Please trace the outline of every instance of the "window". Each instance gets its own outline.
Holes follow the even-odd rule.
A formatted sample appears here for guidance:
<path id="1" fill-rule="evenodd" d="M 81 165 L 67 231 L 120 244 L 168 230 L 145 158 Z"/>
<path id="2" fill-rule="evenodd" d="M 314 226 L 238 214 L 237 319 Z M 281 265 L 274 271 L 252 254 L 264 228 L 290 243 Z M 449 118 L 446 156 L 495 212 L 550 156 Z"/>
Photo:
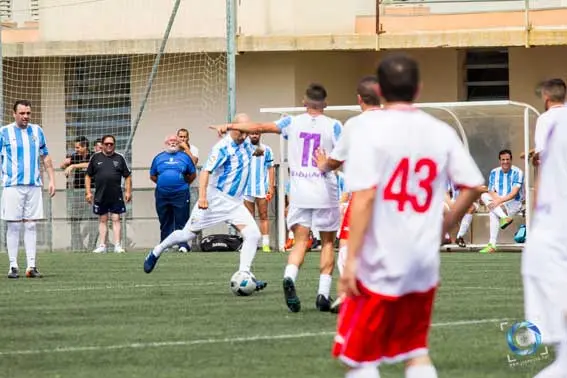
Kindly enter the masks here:
<path id="1" fill-rule="evenodd" d="M 11 20 L 12 18 L 12 1 L 10 0 L 0 0 L 0 20 L 2 21 Z"/>
<path id="2" fill-rule="evenodd" d="M 509 77 L 508 54 L 508 50 L 471 50 L 466 52 L 466 75 L 467 101 L 494 100 L 505 100 L 509 99 Z"/>
<path id="3" fill-rule="evenodd" d="M 37 21 L 39 20 L 39 0 L 30 0 L 30 10 L 31 18 L 32 20 Z"/>
<path id="4" fill-rule="evenodd" d="M 117 153 L 123 151 L 131 130 L 130 63 L 129 57 L 116 56 L 112 57 L 68 58 L 65 71 L 66 101 L 66 137 L 69 153 L 73 151 L 75 139 L 80 136 L 88 137 L 91 147 L 96 139 L 100 138 L 105 134 L 113 134 L 116 138 L 116 147 Z M 131 160 L 131 151 L 125 157 L 130 164 Z"/>

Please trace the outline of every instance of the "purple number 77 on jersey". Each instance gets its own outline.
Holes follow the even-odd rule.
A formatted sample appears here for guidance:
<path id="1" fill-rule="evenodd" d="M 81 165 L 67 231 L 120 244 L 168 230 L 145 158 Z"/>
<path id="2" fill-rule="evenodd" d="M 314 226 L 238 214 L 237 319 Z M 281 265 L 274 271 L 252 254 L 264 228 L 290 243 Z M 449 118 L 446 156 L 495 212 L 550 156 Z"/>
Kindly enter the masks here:
<path id="1" fill-rule="evenodd" d="M 309 165 L 309 161 L 311 161 L 311 165 L 315 167 L 317 166 L 316 161 L 312 157 L 314 152 L 320 147 L 321 141 L 321 134 L 314 133 L 300 132 L 299 137 L 303 139 L 302 163 L 301 162 L 302 167 L 306 167 Z M 313 141 L 313 148 L 311 148 L 311 141 Z"/>

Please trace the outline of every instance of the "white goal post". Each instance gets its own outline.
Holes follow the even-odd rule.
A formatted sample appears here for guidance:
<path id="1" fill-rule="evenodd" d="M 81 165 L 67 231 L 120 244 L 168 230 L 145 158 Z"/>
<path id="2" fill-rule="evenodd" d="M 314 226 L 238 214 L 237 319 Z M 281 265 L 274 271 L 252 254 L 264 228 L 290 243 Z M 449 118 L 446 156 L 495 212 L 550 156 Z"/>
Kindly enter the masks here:
<path id="1" fill-rule="evenodd" d="M 478 128 L 478 118 L 487 117 L 492 124 L 498 126 L 497 120 L 518 118 L 516 124 L 513 128 L 524 127 L 520 135 L 525 158 L 523 162 L 526 209 L 526 227 L 529 227 L 532 201 L 530 189 L 532 184 L 532 178 L 528 156 L 535 122 L 530 122 L 532 118 L 540 115 L 537 109 L 528 104 L 514 101 L 472 101 L 470 102 L 454 102 L 418 103 L 414 105 L 434 115 L 453 125 L 460 136 L 466 148 L 470 150 L 470 143 L 467 128 L 471 122 L 470 128 Z M 278 246 L 282 251 L 285 243 L 287 233 L 284 216 L 285 202 L 283 193 L 285 192 L 283 176 L 286 176 L 284 167 L 287 166 L 286 145 L 284 140 L 280 137 L 280 173 L 278 183 L 278 192 L 282 195 L 278 196 L 277 212 L 278 222 Z M 360 112 L 360 107 L 357 105 L 329 106 L 324 111 L 330 116 L 344 120 L 349 118 Z M 260 113 L 274 114 L 276 118 L 286 115 L 298 114 L 305 111 L 305 107 L 280 107 L 278 108 L 261 108 Z"/>

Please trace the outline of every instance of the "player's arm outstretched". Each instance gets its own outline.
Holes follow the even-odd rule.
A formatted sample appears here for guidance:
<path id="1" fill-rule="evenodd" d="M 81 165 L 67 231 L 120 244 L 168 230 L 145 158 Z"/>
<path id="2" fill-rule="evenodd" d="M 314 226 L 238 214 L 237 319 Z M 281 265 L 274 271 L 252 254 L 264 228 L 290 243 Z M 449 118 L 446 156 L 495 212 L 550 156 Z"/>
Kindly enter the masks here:
<path id="1" fill-rule="evenodd" d="M 211 129 L 216 130 L 219 136 L 223 136 L 227 131 L 231 130 L 235 130 L 240 131 L 246 133 L 259 133 L 264 134 L 268 133 L 277 134 L 281 134 L 283 128 L 287 127 L 291 121 L 291 117 L 285 117 L 280 120 L 276 122 L 258 123 L 251 122 L 237 123 L 229 123 L 227 124 L 210 126 Z"/>

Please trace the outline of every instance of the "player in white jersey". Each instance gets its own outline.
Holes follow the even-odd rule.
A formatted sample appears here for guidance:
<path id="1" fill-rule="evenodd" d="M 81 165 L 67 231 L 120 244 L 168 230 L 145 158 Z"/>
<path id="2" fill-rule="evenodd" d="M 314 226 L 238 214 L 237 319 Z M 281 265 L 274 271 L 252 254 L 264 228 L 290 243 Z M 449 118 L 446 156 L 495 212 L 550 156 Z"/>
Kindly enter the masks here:
<path id="1" fill-rule="evenodd" d="M 480 193 L 476 188 L 484 182 L 482 175 L 452 127 L 411 105 L 419 89 L 419 70 L 414 59 L 398 55 L 383 59 L 378 68 L 379 93 L 385 102 L 384 110 L 364 113 L 359 116 L 350 136 L 355 143 L 351 144 L 345 166 L 346 181 L 352 193 L 350 227 L 347 260 L 341 280 L 341 289 L 347 296 L 341 307 L 333 354 L 351 368 L 345 376 L 351 378 L 378 378 L 379 374 L 376 368 L 378 364 L 406 361 L 405 378 L 436 378 L 437 373 L 429 357 L 427 341 L 436 289 L 439 282 L 439 246 L 443 233 L 458 221 Z M 446 184 L 448 179 L 463 188 L 452 209 L 443 219 Z"/>
<path id="2" fill-rule="evenodd" d="M 567 212 L 567 143 L 567 107 L 560 107 L 553 110 L 553 120 L 549 125 L 546 137 L 541 139 L 546 146 L 539 150 L 540 168 L 538 174 L 537 192 L 534 201 L 535 205 L 530 232 L 522 257 L 522 273 L 523 277 L 526 321 L 527 320 L 540 330 L 542 344 L 555 346 L 556 361 L 538 374 L 535 378 L 567 378 L 567 296 L 565 292 L 567 285 L 567 234 L 565 230 L 564 219 Z M 535 148 L 542 148 L 538 143 Z"/>
<path id="3" fill-rule="evenodd" d="M 258 132 L 282 134 L 288 141 L 288 158 L 290 170 L 290 204 L 287 217 L 288 225 L 294 232 L 295 243 L 288 259 L 288 264 L 285 269 L 283 286 L 287 307 L 293 312 L 300 312 L 301 305 L 295 289 L 295 282 L 306 253 L 310 230 L 314 228 L 320 232 L 322 244 L 320 259 L 320 279 L 316 305 L 320 311 L 327 312 L 331 310 L 330 292 L 334 265 L 334 243 L 339 225 L 340 214 L 336 178 L 334 174 L 323 174 L 317 167 L 313 152 L 320 148 L 330 151 L 334 148 L 341 134 L 342 126 L 340 122 L 323 114 L 327 95 L 325 88 L 317 84 L 311 84 L 306 90 L 304 102 L 308 112 L 295 116 L 286 116 L 275 122 L 267 123 L 233 124 L 213 126 L 220 133 L 233 129 L 248 133 Z"/>
<path id="4" fill-rule="evenodd" d="M 3 188 L 1 202 L 1 219 L 7 222 L 6 241 L 10 265 L 8 274 L 8 278 L 19 278 L 18 253 L 21 227 L 24 226 L 24 242 L 27 260 L 26 277 L 33 278 L 42 277 L 36 266 L 36 256 L 37 240 L 36 221 L 44 218 L 43 207 L 40 160 L 42 160 L 47 171 L 49 179 L 48 189 L 51 197 L 55 196 L 55 188 L 53 163 L 49 154 L 44 133 L 40 126 L 29 122 L 31 115 L 31 102 L 24 100 L 17 100 L 13 107 L 15 122 L 0 128 L 0 153 L 2 164 L 2 182 Z"/>
<path id="5" fill-rule="evenodd" d="M 561 79 L 551 79 L 541 84 L 541 95 L 544 101 L 545 112 L 538 117 L 535 129 L 535 134 L 534 138 L 535 142 L 535 147 L 534 151 L 535 155 L 532 160 L 535 164 L 537 166 L 539 158 L 539 154 L 545 149 L 548 135 L 551 127 L 555 122 L 558 115 L 556 114 L 562 114 L 562 112 L 557 113 L 556 110 L 559 110 L 565 107 L 566 91 L 566 83 Z"/>
<path id="6" fill-rule="evenodd" d="M 490 210 L 490 218 L 489 241 L 487 246 L 479 251 L 481 253 L 493 253 L 497 251 L 496 246 L 499 230 L 507 228 L 513 221 L 512 217 L 520 212 L 522 208 L 523 190 L 524 181 L 522 170 L 512 164 L 512 151 L 505 149 L 499 152 L 499 158 L 500 166 L 492 170 L 489 175 L 488 192 L 481 194 L 481 200 Z"/>
<path id="7" fill-rule="evenodd" d="M 322 172 L 328 172 L 336 170 L 342 166 L 348 155 L 348 149 L 352 142 L 350 136 L 355 123 L 360 115 L 357 115 L 346 121 L 344 126 L 342 135 L 337 144 L 328 157 L 320 148 L 316 153 L 317 165 Z M 357 100 L 362 112 L 376 111 L 380 110 L 380 101 L 377 92 L 377 78 L 374 76 L 366 76 L 360 80 L 357 86 Z M 342 216 L 341 227 L 339 233 L 339 251 L 337 261 L 337 266 L 341 275 L 343 270 L 346 259 L 349 230 L 350 204 L 350 192 L 346 207 Z M 339 297 L 332 305 L 333 308 L 339 306 L 343 299 Z"/>
<path id="8" fill-rule="evenodd" d="M 260 142 L 260 133 L 251 133 L 248 138 L 258 152 L 257 156 L 253 156 L 250 165 L 250 171 L 248 183 L 244 192 L 244 204 L 253 216 L 255 215 L 255 208 L 257 207 L 260 220 L 260 230 L 262 234 L 262 248 L 264 252 L 270 252 L 268 204 L 274 194 L 275 182 L 275 176 L 274 157 L 271 147 Z"/>
<path id="9" fill-rule="evenodd" d="M 197 232 L 220 223 L 225 222 L 234 226 L 239 230 L 243 238 L 243 242 L 240 254 L 240 260 L 239 271 L 250 272 L 261 235 L 255 220 L 243 204 L 243 193 L 249 178 L 250 161 L 255 153 L 255 147 L 248 141 L 246 133 L 233 130 L 214 145 L 206 163 L 200 174 L 199 181 L 199 198 L 185 227 L 172 233 L 149 252 L 144 262 L 144 269 L 145 273 L 151 273 L 163 251 L 175 245 L 194 240 Z M 235 122 L 248 122 L 248 116 L 241 114 L 236 117 Z M 266 282 L 257 280 L 257 291 L 265 288 Z"/>

